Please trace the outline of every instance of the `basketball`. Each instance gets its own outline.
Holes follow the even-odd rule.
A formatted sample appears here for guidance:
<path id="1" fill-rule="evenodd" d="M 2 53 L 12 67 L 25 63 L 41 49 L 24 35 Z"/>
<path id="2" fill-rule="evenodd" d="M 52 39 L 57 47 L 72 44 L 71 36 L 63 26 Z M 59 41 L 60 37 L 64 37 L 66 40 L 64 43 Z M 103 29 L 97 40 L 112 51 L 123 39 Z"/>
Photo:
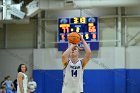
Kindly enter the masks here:
<path id="1" fill-rule="evenodd" d="M 80 43 L 80 36 L 77 32 L 73 32 L 69 34 L 68 37 L 68 42 L 73 44 L 77 44 Z"/>

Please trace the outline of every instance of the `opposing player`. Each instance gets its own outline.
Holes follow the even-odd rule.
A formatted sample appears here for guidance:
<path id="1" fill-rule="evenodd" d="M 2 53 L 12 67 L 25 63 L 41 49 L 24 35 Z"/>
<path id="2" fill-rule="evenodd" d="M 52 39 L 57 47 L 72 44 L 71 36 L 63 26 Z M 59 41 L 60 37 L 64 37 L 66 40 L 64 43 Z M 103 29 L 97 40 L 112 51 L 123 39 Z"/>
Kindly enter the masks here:
<path id="1" fill-rule="evenodd" d="M 91 55 L 91 51 L 88 45 L 82 37 L 81 35 L 80 35 L 82 43 L 83 43 L 85 52 L 86 52 L 84 58 L 80 60 L 79 58 L 78 60 L 79 54 L 79 47 L 77 45 L 71 44 L 67 50 L 62 54 L 62 62 L 64 66 L 64 79 L 63 84 L 62 93 L 83 93 L 83 71 L 85 66 L 88 62 L 90 59 Z"/>
<path id="2" fill-rule="evenodd" d="M 6 79 L 7 80 L 3 82 L 2 86 L 4 86 L 5 84 L 6 88 L 6 93 L 13 93 L 12 90 L 14 87 L 14 85 L 10 79 L 10 76 L 7 76 Z"/>

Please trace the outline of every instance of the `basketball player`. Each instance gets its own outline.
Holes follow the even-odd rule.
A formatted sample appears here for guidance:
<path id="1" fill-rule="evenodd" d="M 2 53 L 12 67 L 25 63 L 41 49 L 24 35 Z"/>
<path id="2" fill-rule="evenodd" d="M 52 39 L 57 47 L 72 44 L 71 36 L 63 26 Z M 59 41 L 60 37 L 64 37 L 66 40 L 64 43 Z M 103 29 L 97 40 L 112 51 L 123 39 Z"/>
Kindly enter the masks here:
<path id="1" fill-rule="evenodd" d="M 86 52 L 84 58 L 80 60 L 78 59 L 79 53 L 79 49 L 77 45 L 71 44 L 67 50 L 62 54 L 62 62 L 64 66 L 64 79 L 63 84 L 62 93 L 83 93 L 83 71 L 85 66 L 88 62 L 90 59 L 91 55 L 91 51 L 88 45 L 82 37 L 81 35 L 80 35 L 82 43 L 83 43 L 85 51 Z"/>
<path id="2" fill-rule="evenodd" d="M 37 87 L 37 83 L 34 81 L 33 77 L 30 77 L 30 81 L 28 83 L 28 88 L 30 92 L 31 93 L 35 93 L 36 87 Z"/>
<path id="3" fill-rule="evenodd" d="M 18 70 L 17 83 L 18 84 L 17 87 L 17 93 L 29 93 L 28 88 L 27 90 L 28 79 L 27 75 L 25 73 L 27 70 L 27 68 L 25 64 L 20 64 Z"/>
<path id="4" fill-rule="evenodd" d="M 12 91 L 14 87 L 14 85 L 10 79 L 10 76 L 7 76 L 6 79 L 7 80 L 3 82 L 2 86 L 4 86 L 5 84 L 6 88 L 6 93 L 14 93 Z"/>

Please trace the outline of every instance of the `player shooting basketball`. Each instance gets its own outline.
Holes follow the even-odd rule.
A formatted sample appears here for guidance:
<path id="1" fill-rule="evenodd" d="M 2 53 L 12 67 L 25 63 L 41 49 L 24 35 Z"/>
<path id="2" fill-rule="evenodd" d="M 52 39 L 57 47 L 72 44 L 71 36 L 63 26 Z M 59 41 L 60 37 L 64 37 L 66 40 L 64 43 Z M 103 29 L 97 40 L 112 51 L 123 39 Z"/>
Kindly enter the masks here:
<path id="1" fill-rule="evenodd" d="M 80 52 L 79 54 L 79 49 L 77 45 L 73 44 L 71 44 L 67 50 L 62 54 L 62 62 L 64 66 L 64 79 L 63 84 L 62 93 L 83 93 L 83 71 L 85 66 L 88 62 L 90 59 L 91 55 L 91 51 L 88 45 L 85 41 L 81 35 L 80 36 L 81 40 L 84 46 L 85 52 L 86 52 L 84 58 L 80 60 L 78 59 Z"/>

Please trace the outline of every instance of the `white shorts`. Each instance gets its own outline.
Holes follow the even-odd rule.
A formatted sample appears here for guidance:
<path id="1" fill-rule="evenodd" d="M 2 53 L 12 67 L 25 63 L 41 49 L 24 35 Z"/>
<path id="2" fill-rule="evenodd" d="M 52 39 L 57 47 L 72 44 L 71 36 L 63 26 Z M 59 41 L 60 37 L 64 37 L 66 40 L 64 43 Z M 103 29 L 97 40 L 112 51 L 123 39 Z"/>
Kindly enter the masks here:
<path id="1" fill-rule="evenodd" d="M 79 93 L 82 92 L 78 89 L 80 88 L 73 88 L 67 87 L 63 87 L 62 89 L 62 93 Z"/>

